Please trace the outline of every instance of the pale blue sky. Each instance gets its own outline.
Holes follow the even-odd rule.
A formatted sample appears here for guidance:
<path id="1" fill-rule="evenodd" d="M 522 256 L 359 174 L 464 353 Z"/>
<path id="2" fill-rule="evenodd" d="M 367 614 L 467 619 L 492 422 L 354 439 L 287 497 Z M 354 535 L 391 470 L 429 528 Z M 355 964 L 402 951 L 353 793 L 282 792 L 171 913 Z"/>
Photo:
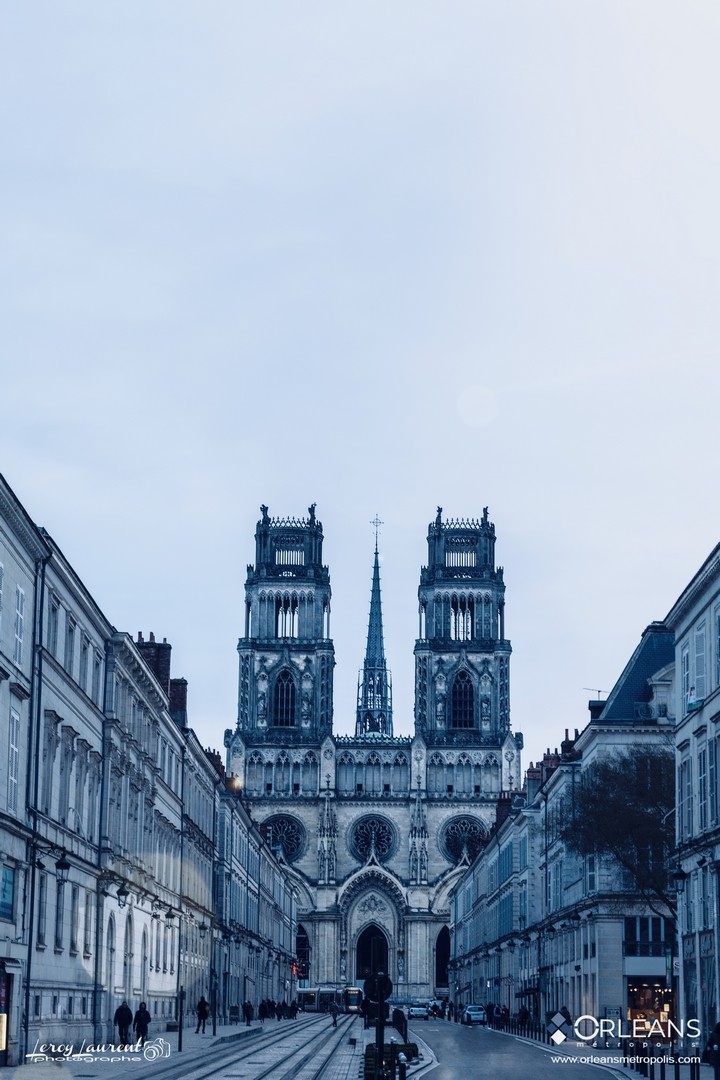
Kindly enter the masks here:
<path id="1" fill-rule="evenodd" d="M 234 719 L 243 584 L 261 501 L 275 514 L 301 514 L 316 500 L 332 577 L 336 731 L 351 731 L 368 614 L 375 512 L 385 521 L 380 540 L 387 655 L 394 674 L 397 733 L 411 731 L 417 586 L 428 524 L 440 503 L 448 516 L 478 516 L 488 504 L 507 581 L 507 631 L 514 645 L 511 692 L 513 726 L 526 736 L 525 764 L 587 719 L 588 686 L 610 689 L 648 622 L 663 616 L 720 535 L 717 477 L 720 11 L 716 3 L 609 0 L 350 3 L 154 0 L 14 0 L 0 9 L 0 307 L 3 420 L 0 430 L 0 467 L 34 517 L 50 530 L 116 626 L 167 636 L 174 646 L 174 673 L 189 678 L 192 722 L 205 742 L 217 746 Z"/>

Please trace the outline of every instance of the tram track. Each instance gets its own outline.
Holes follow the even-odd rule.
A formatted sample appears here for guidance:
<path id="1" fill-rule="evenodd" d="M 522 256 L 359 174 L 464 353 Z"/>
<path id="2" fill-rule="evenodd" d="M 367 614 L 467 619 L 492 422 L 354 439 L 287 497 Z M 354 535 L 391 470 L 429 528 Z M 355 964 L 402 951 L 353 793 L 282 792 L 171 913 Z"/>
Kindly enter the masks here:
<path id="1" fill-rule="evenodd" d="M 183 1062 L 183 1080 L 206 1080 L 220 1076 L 225 1080 L 311 1080 L 320 1080 L 355 1019 L 352 1015 L 339 1017 L 337 1031 L 331 1027 L 328 1033 L 329 1016 L 321 1015 L 293 1028 L 291 1023 L 283 1022 L 282 1029 L 271 1035 L 262 1034 L 252 1038 L 247 1044 L 242 1040 L 226 1045 L 214 1046 L 212 1062 L 205 1060 L 195 1066 L 187 1061 Z M 283 1046 L 283 1059 L 267 1062 L 267 1052 Z M 167 1076 L 177 1076 L 177 1058 L 173 1070 L 168 1070 Z M 297 1035 L 300 1040 L 297 1045 L 292 1045 L 292 1035 Z M 153 1080 L 161 1080 L 161 1076 L 153 1070 Z"/>

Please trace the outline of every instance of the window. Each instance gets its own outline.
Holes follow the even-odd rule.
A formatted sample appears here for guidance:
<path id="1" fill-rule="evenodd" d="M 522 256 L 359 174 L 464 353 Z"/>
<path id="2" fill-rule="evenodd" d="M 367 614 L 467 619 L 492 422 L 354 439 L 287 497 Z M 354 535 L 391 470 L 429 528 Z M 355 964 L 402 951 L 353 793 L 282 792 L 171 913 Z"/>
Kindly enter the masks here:
<path id="1" fill-rule="evenodd" d="M 92 689 L 92 699 L 97 706 L 101 707 L 100 693 L 101 679 L 101 672 L 102 658 L 100 652 L 95 652 L 93 662 Z"/>
<path id="2" fill-rule="evenodd" d="M 278 677 L 274 689 L 274 726 L 281 727 L 290 727 L 295 725 L 296 695 L 295 685 L 291 675 L 287 670 L 283 670 Z"/>
<path id="3" fill-rule="evenodd" d="M 699 829 L 702 831 L 707 828 L 708 793 L 707 788 L 707 749 L 705 746 L 698 752 L 698 793 Z"/>
<path id="4" fill-rule="evenodd" d="M 56 951 L 61 951 L 63 947 L 64 923 L 64 891 L 65 887 L 63 882 L 57 882 L 56 893 L 55 932 L 54 946 Z"/>
<path id="5" fill-rule="evenodd" d="M 451 698 L 451 727 L 456 728 L 472 728 L 474 724 L 474 691 L 472 682 L 467 672 L 461 671 L 456 677 L 453 683 Z"/>
<path id="6" fill-rule="evenodd" d="M 69 614 L 66 619 L 65 651 L 64 658 L 64 668 L 71 676 L 73 672 L 76 623 Z"/>
<path id="7" fill-rule="evenodd" d="M 47 877 L 46 873 L 40 873 L 38 881 L 38 915 L 37 938 L 37 946 L 44 947 L 46 943 L 46 924 L 47 902 Z"/>
<path id="8" fill-rule="evenodd" d="M 16 868 L 4 865 L 2 868 L 2 874 L 0 890 L 0 919 L 11 920 L 12 922 L 14 911 L 15 869 Z"/>
<path id="9" fill-rule="evenodd" d="M 85 897 L 84 925 L 83 934 L 83 953 L 87 958 L 91 953 L 92 931 L 93 899 L 93 893 L 89 890 L 85 890 Z"/>
<path id="10" fill-rule="evenodd" d="M 76 885 L 72 885 L 71 892 L 70 932 L 70 949 L 71 953 L 78 953 L 79 908 L 79 887 Z"/>
<path id="11" fill-rule="evenodd" d="M 451 601 L 450 626 L 450 636 L 452 640 L 463 641 L 473 639 L 474 605 L 472 599 L 461 598 L 453 597 Z"/>
<path id="12" fill-rule="evenodd" d="M 711 826 L 716 826 L 718 819 L 718 785 L 717 762 L 717 738 L 712 738 L 708 744 L 708 787 L 709 809 L 709 820 Z"/>
<path id="13" fill-rule="evenodd" d="M 22 665 L 24 626 L 24 617 L 25 595 L 24 590 L 17 586 L 16 591 L 15 637 L 14 642 L 14 662 L 18 665 Z"/>
<path id="14" fill-rule="evenodd" d="M 276 636 L 283 638 L 298 638 L 298 601 L 296 596 L 286 595 L 276 598 L 275 602 L 276 612 Z"/>
<path id="15" fill-rule="evenodd" d="M 7 803 L 8 811 L 13 814 L 17 814 L 18 803 L 19 757 L 19 733 L 20 719 L 19 712 L 11 706 L 10 713 L 8 759 L 8 782 Z"/>
<path id="16" fill-rule="evenodd" d="M 681 654 L 681 679 L 682 705 L 683 713 L 687 713 L 688 702 L 690 690 L 689 648 L 687 644 L 683 646 Z"/>
<path id="17" fill-rule="evenodd" d="M 691 761 L 686 759 L 680 763 L 678 778 L 678 797 L 680 805 L 680 835 L 684 840 L 692 836 L 693 828 L 692 781 Z"/>
<path id="18" fill-rule="evenodd" d="M 3 594 L 4 566 L 0 563 L 0 627 L 2 626 Z M 720 624 L 720 615 L 718 618 Z"/>
<path id="19" fill-rule="evenodd" d="M 695 634 L 695 695 L 698 701 L 704 700 L 706 692 L 706 651 L 705 647 L 706 635 L 705 623 L 704 621 L 696 627 Z"/>
<path id="20" fill-rule="evenodd" d="M 83 633 L 81 641 L 81 646 L 79 672 L 79 684 L 83 691 L 87 691 L 88 664 L 90 645 L 89 639 Z"/>
<path id="21" fill-rule="evenodd" d="M 48 628 L 48 650 L 53 656 L 57 656 L 58 638 L 59 612 L 60 608 L 58 599 L 52 596 L 51 601 Z"/>

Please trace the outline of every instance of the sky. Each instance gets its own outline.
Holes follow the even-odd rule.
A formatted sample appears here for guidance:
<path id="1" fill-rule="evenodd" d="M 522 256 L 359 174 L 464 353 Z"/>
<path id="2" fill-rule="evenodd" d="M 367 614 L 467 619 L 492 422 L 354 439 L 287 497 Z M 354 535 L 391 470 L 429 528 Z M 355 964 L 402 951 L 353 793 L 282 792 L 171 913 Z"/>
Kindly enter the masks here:
<path id="1" fill-rule="evenodd" d="M 525 738 L 524 766 L 588 719 L 589 688 L 610 691 L 649 621 L 661 619 L 720 537 L 717 468 L 720 209 L 720 9 L 714 0 L 513 0 L 288 1 L 202 0 L 10 0 L 0 10 L 0 468 L 33 518 L 53 535 L 115 627 L 163 636 L 173 643 L 173 675 L 188 678 L 190 721 L 206 745 L 218 748 L 236 716 L 237 640 L 243 626 L 244 581 L 261 502 L 276 516 L 301 515 L 316 501 L 332 583 L 336 732 L 353 731 L 357 674 L 367 634 L 375 515 L 379 514 L 386 655 L 393 674 L 396 734 L 411 734 L 418 572 L 427 559 L 426 530 L 440 504 L 446 517 L 478 517 L 488 505 L 506 581 L 506 632 L 511 641 L 511 720 Z"/>

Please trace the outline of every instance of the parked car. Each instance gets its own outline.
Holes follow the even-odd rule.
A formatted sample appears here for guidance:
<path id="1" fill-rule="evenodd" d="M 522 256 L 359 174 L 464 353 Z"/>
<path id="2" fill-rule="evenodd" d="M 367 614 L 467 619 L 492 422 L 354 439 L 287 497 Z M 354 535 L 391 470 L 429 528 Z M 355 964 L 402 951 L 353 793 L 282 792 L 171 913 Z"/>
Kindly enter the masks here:
<path id="1" fill-rule="evenodd" d="M 461 1016 L 461 1024 L 471 1025 L 476 1023 L 482 1025 L 486 1025 L 487 1021 L 486 1012 L 483 1006 L 468 1004 L 463 1009 Z"/>
<path id="2" fill-rule="evenodd" d="M 409 1020 L 416 1019 L 423 1019 L 427 1021 L 428 1017 L 428 1010 L 427 1006 L 419 1002 L 412 1002 L 407 1008 L 407 1017 Z"/>

